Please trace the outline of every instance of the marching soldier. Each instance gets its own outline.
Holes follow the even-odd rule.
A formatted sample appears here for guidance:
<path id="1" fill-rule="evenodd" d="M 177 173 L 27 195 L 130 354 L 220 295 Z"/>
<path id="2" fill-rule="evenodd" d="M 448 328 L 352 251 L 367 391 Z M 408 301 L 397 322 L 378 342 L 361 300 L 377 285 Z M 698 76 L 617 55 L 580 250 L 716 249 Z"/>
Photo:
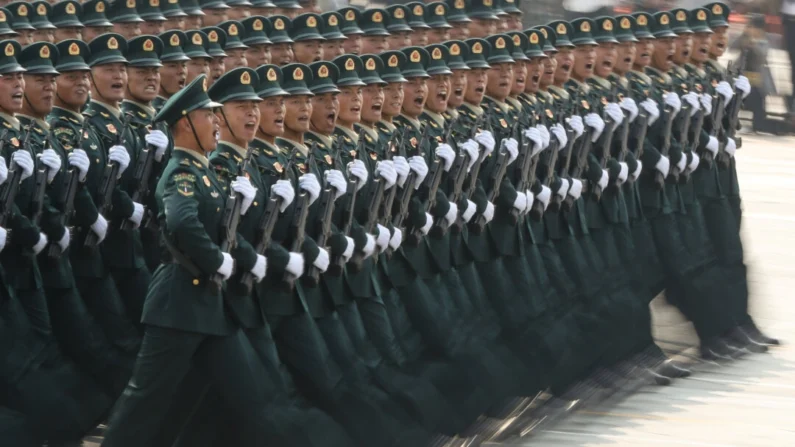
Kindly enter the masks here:
<path id="1" fill-rule="evenodd" d="M 81 39 L 84 26 L 81 22 L 79 18 L 82 14 L 82 10 L 83 6 L 76 0 L 66 0 L 56 3 L 53 7 L 51 17 L 51 23 L 55 26 L 54 35 L 55 42 L 59 42 L 71 39 Z"/>
<path id="2" fill-rule="evenodd" d="M 164 28 L 167 20 L 161 11 L 159 0 L 136 0 L 136 9 L 142 21 L 139 26 L 142 35 L 158 35 L 171 28 Z"/>
<path id="3" fill-rule="evenodd" d="M 54 43 L 54 29 L 56 28 L 51 22 L 48 17 L 52 15 L 52 6 L 47 2 L 43 0 L 31 2 L 30 6 L 32 10 L 30 22 L 35 29 L 32 36 L 34 42 L 45 42 Z"/>
<path id="4" fill-rule="evenodd" d="M 468 16 L 471 21 L 469 24 L 469 37 L 476 38 L 484 38 L 496 34 L 499 19 L 495 13 L 493 5 L 493 0 L 471 0 L 467 8 Z"/>
<path id="5" fill-rule="evenodd" d="M 196 28 L 203 26 L 218 26 L 223 22 L 231 21 L 240 22 L 237 20 L 233 19 L 228 16 L 227 11 L 231 8 L 225 1 L 219 0 L 198 0 L 198 9 L 202 12 L 200 22 Z M 195 28 L 189 25 L 185 29 L 191 29 Z"/>
<path id="6" fill-rule="evenodd" d="M 153 107 L 158 111 L 170 97 L 177 93 L 186 85 L 187 75 L 187 62 L 190 58 L 184 53 L 183 47 L 185 47 L 187 42 L 187 37 L 184 32 L 176 30 L 171 30 L 160 35 L 159 38 L 163 46 L 160 58 L 162 65 L 160 69 L 160 82 L 158 95 L 152 103 Z"/>
<path id="7" fill-rule="evenodd" d="M 327 12 L 322 14 L 323 23 L 321 36 L 325 39 L 323 43 L 323 53 L 325 59 L 330 60 L 345 54 L 344 44 L 346 37 L 340 30 L 340 24 L 342 20 L 342 16 L 337 12 Z"/>
<path id="8" fill-rule="evenodd" d="M 361 48 L 359 54 L 378 54 L 389 49 L 389 33 L 386 29 L 386 25 L 388 18 L 387 11 L 382 9 L 366 9 L 361 15 L 358 22 L 359 27 L 363 31 Z"/>
<path id="9" fill-rule="evenodd" d="M 338 10 L 339 14 L 343 17 L 340 27 L 341 32 L 348 38 L 343 43 L 344 53 L 357 55 L 362 54 L 361 50 L 363 29 L 362 31 L 359 27 L 358 22 L 362 12 L 356 7 L 349 6 Z"/>
<path id="10" fill-rule="evenodd" d="M 113 25 L 113 32 L 121 35 L 123 38 L 128 40 L 141 34 L 141 29 L 140 25 L 143 21 L 138 13 L 135 1 L 117 1 L 109 2 L 107 6 L 107 16 L 109 20 Z"/>
<path id="11" fill-rule="evenodd" d="M 412 46 L 424 46 L 428 44 L 428 31 L 430 28 L 426 22 L 425 24 L 425 12 L 426 8 L 424 3 L 419 2 L 407 3 L 405 7 L 409 10 L 409 14 L 407 18 L 407 25 L 412 28 L 412 32 L 410 36 Z"/>
<path id="12" fill-rule="evenodd" d="M 446 18 L 448 11 L 448 6 L 443 2 L 434 2 L 426 4 L 425 13 L 424 21 L 430 28 L 427 32 L 427 44 L 439 44 L 448 41 L 450 38 L 449 31 L 452 27 L 448 22 Z"/>
<path id="13" fill-rule="evenodd" d="M 185 31 L 186 27 L 186 19 L 189 15 L 183 10 L 183 6 L 188 2 L 182 1 L 176 1 L 170 0 L 160 4 L 160 10 L 165 19 L 163 27 L 164 30 L 176 30 Z"/>
<path id="14" fill-rule="evenodd" d="M 265 17 L 257 16 L 252 16 L 241 21 L 244 31 L 243 43 L 249 48 L 246 51 L 246 60 L 249 68 L 255 69 L 260 66 L 271 62 L 271 57 L 270 48 L 272 43 L 268 37 L 268 31 L 270 27 L 270 22 Z"/>
<path id="15" fill-rule="evenodd" d="M 447 6 L 448 6 L 446 16 L 447 21 L 451 26 L 449 33 L 449 38 L 452 40 L 465 40 L 470 37 L 469 30 L 469 24 L 471 21 L 467 14 L 466 0 L 446 0 Z"/>
<path id="16" fill-rule="evenodd" d="M 290 30 L 290 38 L 294 41 L 293 48 L 295 61 L 299 63 L 306 64 L 319 61 L 324 59 L 323 48 L 322 43 L 324 39 L 320 34 L 320 26 L 322 19 L 318 14 L 310 13 L 306 13 L 293 18 Z"/>
<path id="17" fill-rule="evenodd" d="M 13 37 L 23 48 L 33 43 L 33 33 L 35 29 L 31 24 L 28 17 L 34 13 L 30 10 L 31 6 L 28 2 L 18 1 L 7 4 L 6 7 L 9 12 L 8 21 L 11 28 L 17 34 Z"/>
<path id="18" fill-rule="evenodd" d="M 244 30 L 242 23 L 235 21 L 226 21 L 216 25 L 225 32 L 226 38 L 224 50 L 227 54 L 225 61 L 225 67 L 226 71 L 230 71 L 235 68 L 242 67 L 247 67 L 248 63 L 246 57 L 246 52 L 248 48 L 242 41 Z"/>
<path id="19" fill-rule="evenodd" d="M 407 22 L 406 18 L 409 12 L 405 5 L 398 4 L 389 6 L 386 10 L 389 16 L 386 25 L 386 29 L 389 34 L 388 39 L 388 47 L 393 50 L 397 50 L 411 45 L 411 37 L 412 31 Z"/>
<path id="20" fill-rule="evenodd" d="M 224 51 L 226 36 L 225 32 L 221 29 L 217 27 L 208 27 L 201 30 L 207 35 L 208 46 L 207 44 L 207 54 L 210 56 L 208 80 L 210 86 L 220 78 L 225 72 L 225 60 L 227 55 Z"/>
<path id="21" fill-rule="evenodd" d="M 82 11 L 80 14 L 80 21 L 84 26 L 81 33 L 82 40 L 87 43 L 93 41 L 96 37 L 113 31 L 113 25 L 108 19 L 106 15 L 107 4 L 107 0 L 88 0 L 82 4 Z"/>
<path id="22" fill-rule="evenodd" d="M 293 40 L 290 38 L 289 31 L 292 25 L 290 19 L 284 16 L 273 16 L 270 18 L 272 26 L 268 37 L 273 44 L 271 47 L 271 62 L 279 66 L 283 66 L 288 64 L 294 62 Z"/>

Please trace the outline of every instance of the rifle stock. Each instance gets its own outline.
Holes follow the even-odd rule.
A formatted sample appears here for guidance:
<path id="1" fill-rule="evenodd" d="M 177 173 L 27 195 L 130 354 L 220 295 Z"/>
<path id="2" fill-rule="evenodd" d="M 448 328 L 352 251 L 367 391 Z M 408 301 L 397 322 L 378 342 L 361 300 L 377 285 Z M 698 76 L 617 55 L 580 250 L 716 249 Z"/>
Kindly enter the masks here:
<path id="1" fill-rule="evenodd" d="M 296 199 L 296 205 L 291 226 L 294 233 L 294 237 L 291 252 L 300 252 L 302 248 L 305 238 L 305 231 L 306 221 L 308 216 L 310 203 L 309 204 L 310 196 L 305 190 L 301 192 Z M 289 272 L 285 272 L 282 280 L 284 288 L 289 292 L 293 291 L 297 277 Z M 314 158 L 317 144 L 315 141 L 310 148 L 305 162 L 308 173 L 314 163 Z"/>

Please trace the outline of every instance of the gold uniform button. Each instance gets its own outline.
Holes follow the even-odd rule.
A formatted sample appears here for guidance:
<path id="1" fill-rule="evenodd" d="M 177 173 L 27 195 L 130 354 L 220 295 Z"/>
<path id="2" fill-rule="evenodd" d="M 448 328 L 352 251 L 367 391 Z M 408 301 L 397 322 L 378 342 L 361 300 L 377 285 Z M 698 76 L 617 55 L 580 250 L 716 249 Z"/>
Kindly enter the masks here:
<path id="1" fill-rule="evenodd" d="M 192 282 L 194 286 L 198 286 L 200 282 L 199 279 L 194 279 Z"/>

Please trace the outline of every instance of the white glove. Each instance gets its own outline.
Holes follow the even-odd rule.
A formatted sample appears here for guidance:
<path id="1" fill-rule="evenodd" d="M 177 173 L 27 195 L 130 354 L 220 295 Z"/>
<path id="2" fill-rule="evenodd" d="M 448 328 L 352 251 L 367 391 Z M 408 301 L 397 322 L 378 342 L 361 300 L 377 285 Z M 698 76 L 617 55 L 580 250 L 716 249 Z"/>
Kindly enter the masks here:
<path id="1" fill-rule="evenodd" d="M 642 163 L 641 161 L 637 161 L 637 166 L 635 170 L 632 174 L 633 181 L 636 181 L 639 177 L 642 172 Z"/>
<path id="2" fill-rule="evenodd" d="M 629 174 L 628 170 L 628 166 L 627 163 L 623 162 L 619 162 L 620 166 L 620 170 L 618 176 L 618 180 L 619 184 L 623 184 L 627 179 Z"/>
<path id="3" fill-rule="evenodd" d="M 598 184 L 603 191 L 607 186 L 609 181 L 609 174 L 607 171 L 603 169 L 602 174 L 598 182 Z"/>
<path id="4" fill-rule="evenodd" d="M 57 243 L 61 250 L 61 252 L 65 252 L 68 247 L 70 243 L 71 235 L 67 228 L 62 237 Z"/>
<path id="5" fill-rule="evenodd" d="M 450 204 L 449 202 L 450 207 L 448 211 L 445 216 L 445 219 L 449 227 L 451 225 L 457 220 L 458 216 L 458 208 L 456 204 L 451 202 Z"/>
<path id="6" fill-rule="evenodd" d="M 551 136 L 549 130 L 546 126 L 539 124 L 535 126 L 539 131 L 540 132 L 543 144 L 542 145 L 542 149 L 546 149 L 549 145 Z"/>
<path id="7" fill-rule="evenodd" d="M 479 144 L 475 140 L 471 139 L 461 144 L 461 150 L 465 152 L 468 157 L 468 164 L 466 168 L 468 173 L 471 169 L 471 168 L 477 160 L 479 155 Z"/>
<path id="8" fill-rule="evenodd" d="M 735 140 L 731 138 L 728 138 L 725 148 L 726 153 L 727 153 L 732 157 L 734 157 L 737 149 Z"/>
<path id="9" fill-rule="evenodd" d="M 280 212 L 284 212 L 290 205 L 294 201 L 295 192 L 291 183 L 289 180 L 278 180 L 271 188 L 271 195 L 275 195 L 281 199 Z"/>
<path id="10" fill-rule="evenodd" d="M 355 242 L 351 237 L 345 236 L 346 242 L 347 244 L 343 253 L 342 256 L 345 262 L 347 263 L 350 259 L 352 257 L 355 246 Z"/>
<path id="11" fill-rule="evenodd" d="M 724 97 L 724 107 L 728 105 L 734 94 L 734 92 L 730 85 L 726 81 L 721 81 L 715 88 L 717 93 Z"/>
<path id="12" fill-rule="evenodd" d="M 521 192 L 517 192 L 517 196 L 512 206 L 517 209 L 521 215 L 527 211 L 527 198 L 525 193 Z"/>
<path id="13" fill-rule="evenodd" d="M 4 228 L 0 227 L 0 252 L 3 250 L 6 244 L 7 240 L 7 230 Z"/>
<path id="14" fill-rule="evenodd" d="M 145 209 L 143 205 L 137 202 L 133 202 L 134 209 L 133 210 L 133 214 L 127 219 L 135 225 L 135 229 L 139 227 L 143 217 Z"/>
<path id="15" fill-rule="evenodd" d="M 674 115 L 678 114 L 681 108 L 681 100 L 677 94 L 673 92 L 665 93 L 663 100 L 665 105 L 672 108 Z"/>
<path id="16" fill-rule="evenodd" d="M 509 138 L 505 140 L 505 147 L 509 154 L 509 159 L 507 165 L 510 165 L 518 156 L 518 142 L 513 138 Z"/>
<path id="17" fill-rule="evenodd" d="M 605 107 L 605 111 L 609 116 L 613 122 L 613 130 L 622 123 L 625 116 L 621 108 L 618 104 L 610 102 Z"/>
<path id="18" fill-rule="evenodd" d="M 319 269 L 321 273 L 325 272 L 329 265 L 329 254 L 327 250 L 323 248 L 319 248 L 319 252 L 313 263 L 314 266 Z"/>
<path id="19" fill-rule="evenodd" d="M 250 271 L 254 276 L 257 283 L 261 282 L 266 275 L 267 265 L 267 260 L 265 256 L 257 254 L 257 259 L 254 265 Z"/>
<path id="20" fill-rule="evenodd" d="M 157 162 L 162 161 L 163 156 L 165 152 L 169 142 L 168 138 L 162 131 L 158 130 L 153 130 L 145 136 L 146 143 L 155 147 L 155 152 L 154 157 Z"/>
<path id="21" fill-rule="evenodd" d="M 576 178 L 571 180 L 572 183 L 570 189 L 569 187 L 568 195 L 572 196 L 576 200 L 580 198 L 583 186 L 582 181 Z"/>
<path id="22" fill-rule="evenodd" d="M 578 115 L 576 115 L 569 118 L 568 123 L 570 128 L 574 131 L 575 139 L 579 138 L 583 134 L 584 130 L 584 125 L 582 117 Z"/>
<path id="23" fill-rule="evenodd" d="M 396 156 L 392 159 L 394 166 L 395 170 L 397 174 L 397 183 L 401 188 L 404 186 L 410 171 L 410 167 L 408 162 L 405 157 L 401 156 Z"/>
<path id="24" fill-rule="evenodd" d="M 366 183 L 368 179 L 368 171 L 366 166 L 362 161 L 357 159 L 351 162 L 347 165 L 349 176 L 354 176 L 358 181 L 357 191 L 363 187 Z"/>
<path id="25" fill-rule="evenodd" d="M 333 169 L 325 172 L 324 176 L 326 184 L 330 186 L 335 190 L 334 200 L 336 200 L 344 195 L 347 191 L 347 182 L 343 174 L 339 170 Z"/>
<path id="26" fill-rule="evenodd" d="M 30 154 L 25 150 L 16 150 L 12 155 L 12 162 L 16 164 L 22 171 L 20 181 L 24 180 L 31 176 L 34 168 L 33 160 Z"/>
<path id="27" fill-rule="evenodd" d="M 655 166 L 655 168 L 664 176 L 662 177 L 667 177 L 670 167 L 670 160 L 665 156 L 661 156 L 660 160 L 659 160 Z"/>
<path id="28" fill-rule="evenodd" d="M 719 142 L 715 136 L 709 136 L 709 138 L 708 142 L 705 147 L 705 149 L 712 153 L 714 158 L 714 156 L 718 154 L 717 153 L 719 149 Z"/>
<path id="29" fill-rule="evenodd" d="M 455 153 L 450 145 L 444 143 L 440 143 L 437 147 L 435 151 L 436 155 L 444 161 L 444 170 L 445 172 L 449 171 L 452 166 L 453 162 L 455 158 Z"/>
<path id="30" fill-rule="evenodd" d="M 426 212 L 425 214 L 426 218 L 426 220 L 424 226 L 420 229 L 422 234 L 427 235 L 431 228 L 433 224 L 433 216 Z"/>
<path id="31" fill-rule="evenodd" d="M 40 162 L 44 164 L 48 168 L 47 173 L 47 180 L 50 184 L 60 170 L 62 162 L 61 157 L 52 149 L 44 149 L 42 153 L 38 155 Z"/>
<path id="32" fill-rule="evenodd" d="M 493 152 L 496 143 L 494 138 L 492 132 L 488 131 L 481 131 L 476 134 L 474 138 L 479 144 L 483 145 L 486 155 L 487 156 Z"/>
<path id="33" fill-rule="evenodd" d="M 79 181 L 83 183 L 86 179 L 87 174 L 90 167 L 90 161 L 86 153 L 83 149 L 75 149 L 68 154 L 68 159 L 69 165 L 73 167 L 78 170 L 79 174 Z"/>
<path id="34" fill-rule="evenodd" d="M 414 188 L 418 189 L 423 182 L 428 172 L 428 168 L 426 163 L 423 157 L 419 156 L 413 156 L 409 158 L 408 162 L 411 170 L 415 172 L 417 175 L 415 182 Z"/>
<path id="35" fill-rule="evenodd" d="M 1 185 L 7 180 L 8 172 L 8 168 L 5 159 L 6 158 L 0 157 L 0 185 Z"/>
<path id="36" fill-rule="evenodd" d="M 303 275 L 305 266 L 305 261 L 303 256 L 301 253 L 297 253 L 291 252 L 289 255 L 289 260 L 285 270 L 292 275 L 297 278 L 299 278 Z"/>
<path id="37" fill-rule="evenodd" d="M 639 112 L 638 107 L 636 103 L 631 97 L 626 97 L 621 101 L 620 106 L 621 108 L 629 113 L 629 122 L 634 122 Z"/>
<path id="38" fill-rule="evenodd" d="M 690 106 L 690 117 L 695 116 L 698 111 L 700 107 L 700 96 L 692 91 L 682 96 L 682 99 L 686 101 Z"/>
<path id="39" fill-rule="evenodd" d="M 90 226 L 91 230 L 97 235 L 98 243 L 101 243 L 105 239 L 107 232 L 108 227 L 108 223 L 106 219 L 100 214 L 98 214 L 97 220 Z"/>
<path id="40" fill-rule="evenodd" d="M 397 250 L 400 246 L 402 243 L 402 230 L 399 228 L 395 227 L 391 239 L 390 237 L 389 245 L 393 250 Z"/>
<path id="41" fill-rule="evenodd" d="M 374 253 L 376 246 L 376 241 L 373 235 L 369 234 L 366 234 L 366 241 L 365 245 L 362 250 L 364 254 L 365 258 L 369 258 Z"/>
<path id="42" fill-rule="evenodd" d="M 314 174 L 310 173 L 302 175 L 299 179 L 299 188 L 305 191 L 309 194 L 310 198 L 309 202 L 310 206 L 319 196 L 320 192 L 320 186 Z"/>
<path id="43" fill-rule="evenodd" d="M 678 172 L 683 172 L 686 166 L 687 161 L 686 158 L 687 158 L 685 154 L 683 152 L 682 155 L 676 165 Z"/>
<path id="44" fill-rule="evenodd" d="M 688 172 L 692 172 L 691 173 L 696 171 L 700 163 L 700 158 L 697 154 L 697 153 L 693 152 L 691 161 L 688 166 Z"/>
<path id="45" fill-rule="evenodd" d="M 48 243 L 48 239 L 46 235 L 44 233 L 40 233 L 40 237 L 38 241 L 32 248 L 33 251 L 35 255 L 37 255 L 45 248 Z"/>
<path id="46" fill-rule="evenodd" d="M 702 106 L 704 110 L 704 115 L 711 115 L 713 108 L 713 100 L 712 96 L 706 93 L 702 93 L 699 98 Z"/>
<path id="47" fill-rule="evenodd" d="M 659 117 L 660 113 L 658 104 L 650 98 L 648 98 L 641 102 L 640 106 L 646 111 L 648 118 L 647 122 L 648 126 L 652 126 Z"/>
<path id="48" fill-rule="evenodd" d="M 241 195 L 242 197 L 240 212 L 241 215 L 245 215 L 253 202 L 256 194 L 257 189 L 252 185 L 247 177 L 243 176 L 237 176 L 236 180 L 232 181 L 230 186 L 232 190 Z"/>
<path id="49" fill-rule="evenodd" d="M 568 179 L 562 178 L 561 180 L 561 184 L 560 188 L 556 191 L 556 195 L 560 197 L 561 199 L 565 198 L 567 194 L 570 187 L 570 183 L 569 183 Z"/>
<path id="50" fill-rule="evenodd" d="M 601 117 L 594 113 L 590 113 L 585 116 L 584 120 L 585 124 L 593 129 L 592 142 L 596 142 L 599 138 L 604 130 L 605 124 Z"/>
<path id="51" fill-rule="evenodd" d="M 486 222 L 487 223 L 488 223 L 493 220 L 495 209 L 495 208 L 494 204 L 490 201 L 488 201 L 485 209 L 482 214 Z"/>
<path id="52" fill-rule="evenodd" d="M 376 239 L 376 244 L 380 252 L 386 249 L 390 241 L 391 235 L 389 229 L 379 223 L 377 226 L 378 233 Z"/>
<path id="53" fill-rule="evenodd" d="M 111 147 L 109 151 L 108 158 L 111 162 L 116 162 L 119 166 L 118 178 L 121 178 L 124 172 L 128 166 L 130 162 L 130 156 L 125 147 L 120 145 L 116 145 Z"/>
<path id="54" fill-rule="evenodd" d="M 232 256 L 228 253 L 222 251 L 223 260 L 221 266 L 217 269 L 217 273 L 221 274 L 224 280 L 226 280 L 230 278 L 233 272 L 234 264 L 234 260 Z"/>
<path id="55" fill-rule="evenodd" d="M 474 215 L 476 211 L 476 204 L 470 200 L 467 199 L 466 202 L 467 206 L 466 207 L 462 212 L 462 218 L 464 222 L 468 223 Z"/>
<path id="56" fill-rule="evenodd" d="M 383 160 L 376 163 L 375 171 L 375 175 L 381 178 L 385 183 L 385 189 L 389 189 L 396 183 L 397 179 L 397 173 L 391 160 Z"/>
<path id="57" fill-rule="evenodd" d="M 543 138 L 539 129 L 535 127 L 532 127 L 525 130 L 523 134 L 525 138 L 533 143 L 532 154 L 539 152 L 543 149 Z"/>
<path id="58" fill-rule="evenodd" d="M 527 202 L 525 210 L 526 213 L 530 211 L 532 208 L 535 198 L 534 194 L 529 190 L 529 189 L 525 191 L 525 194 Z"/>
<path id="59" fill-rule="evenodd" d="M 556 122 L 550 129 L 551 132 L 555 137 L 558 142 L 558 150 L 560 150 L 566 146 L 568 142 L 567 134 L 565 129 L 562 124 Z"/>
<path id="60" fill-rule="evenodd" d="M 543 203 L 545 211 L 548 206 L 551 198 L 551 190 L 548 186 L 542 185 L 542 191 L 538 193 L 539 194 L 535 197 L 542 203 Z"/>
<path id="61" fill-rule="evenodd" d="M 751 90 L 751 86 L 749 81 L 747 77 L 741 75 L 735 79 L 734 85 L 736 89 L 742 92 L 742 98 L 745 99 L 749 95 Z"/>

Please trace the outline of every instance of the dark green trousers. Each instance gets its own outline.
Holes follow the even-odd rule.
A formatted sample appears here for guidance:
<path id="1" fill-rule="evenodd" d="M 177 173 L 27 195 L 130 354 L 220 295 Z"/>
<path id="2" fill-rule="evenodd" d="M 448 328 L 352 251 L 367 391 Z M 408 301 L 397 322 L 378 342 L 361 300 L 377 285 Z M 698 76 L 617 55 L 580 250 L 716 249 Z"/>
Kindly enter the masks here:
<path id="1" fill-rule="evenodd" d="M 127 314 L 130 320 L 134 322 L 141 332 L 143 327 L 140 322 L 144 304 L 152 277 L 152 274 L 147 266 L 135 269 L 117 268 L 111 269 L 111 275 L 117 287 L 120 296 L 125 306 Z"/>
<path id="2" fill-rule="evenodd" d="M 141 336 L 137 328 L 137 321 L 131 319 L 121 298 L 116 284 L 110 275 L 100 278 L 75 276 L 75 283 L 81 296 L 94 319 L 102 328 L 109 341 L 124 352 L 131 353 L 137 353 L 141 345 Z"/>
<path id="3" fill-rule="evenodd" d="M 20 447 L 40 447 L 44 442 L 44 438 L 37 434 L 36 427 L 32 426 L 26 416 L 22 414 L 5 407 L 0 407 L 0 445 Z"/>

